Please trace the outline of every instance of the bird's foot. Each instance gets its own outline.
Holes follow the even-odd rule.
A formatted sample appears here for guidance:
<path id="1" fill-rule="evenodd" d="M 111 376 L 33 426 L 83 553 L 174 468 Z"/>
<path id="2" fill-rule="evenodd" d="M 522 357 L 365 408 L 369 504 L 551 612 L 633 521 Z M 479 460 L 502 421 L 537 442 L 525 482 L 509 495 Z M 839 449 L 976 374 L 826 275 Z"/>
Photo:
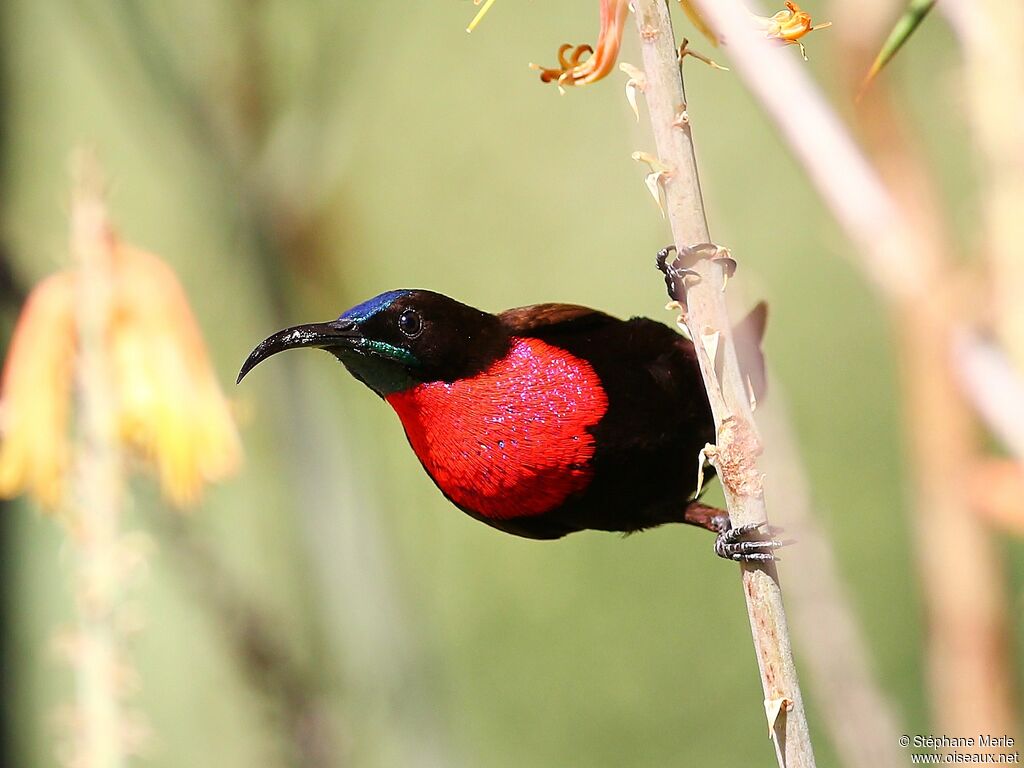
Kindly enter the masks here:
<path id="1" fill-rule="evenodd" d="M 776 538 L 782 529 L 762 523 L 755 523 L 734 527 L 727 521 L 724 528 L 718 532 L 714 547 L 718 556 L 731 561 L 758 563 L 776 561 L 775 550 L 793 543 L 793 540 L 781 540 Z"/>
<path id="2" fill-rule="evenodd" d="M 680 296 L 679 287 L 687 275 L 697 275 L 691 268 L 679 266 L 682 261 L 675 245 L 670 244 L 657 252 L 656 265 L 658 269 L 664 276 L 667 291 L 672 301 L 682 301 Z M 675 260 L 668 260 L 673 253 L 677 254 Z"/>
<path id="3" fill-rule="evenodd" d="M 727 510 L 708 505 L 693 499 L 684 510 L 683 522 L 716 533 L 715 550 L 717 555 L 727 560 L 743 562 L 766 562 L 775 560 L 774 550 L 793 543 L 793 540 L 779 540 L 782 529 L 762 523 L 749 524 L 733 528 Z"/>
<path id="4" fill-rule="evenodd" d="M 670 244 L 657 252 L 656 257 L 656 265 L 659 271 L 666 274 L 671 268 L 668 260 L 670 255 L 676 251 L 676 247 L 674 244 Z"/>
<path id="5" fill-rule="evenodd" d="M 701 275 L 694 267 L 700 260 L 705 259 L 720 263 L 723 271 L 723 280 L 728 281 L 734 274 L 738 265 L 727 249 L 712 243 L 702 243 L 679 249 L 671 244 L 657 252 L 656 265 L 659 271 L 663 273 L 668 293 L 671 299 L 685 305 L 685 292 L 688 286 L 701 279 Z M 675 251 L 676 257 L 670 261 L 669 257 Z"/>

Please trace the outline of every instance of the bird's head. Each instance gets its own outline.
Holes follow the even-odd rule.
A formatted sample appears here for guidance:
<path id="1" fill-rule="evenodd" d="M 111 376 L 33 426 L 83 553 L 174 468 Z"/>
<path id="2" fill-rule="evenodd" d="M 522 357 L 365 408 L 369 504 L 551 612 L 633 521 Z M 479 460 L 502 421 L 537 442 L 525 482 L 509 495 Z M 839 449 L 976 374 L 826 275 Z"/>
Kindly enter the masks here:
<path id="1" fill-rule="evenodd" d="M 304 347 L 323 348 L 337 357 L 354 376 L 383 397 L 429 381 L 454 381 L 482 371 L 507 351 L 509 340 L 498 318 L 437 293 L 423 290 L 396 290 L 381 294 L 348 310 L 335 320 L 291 327 L 275 333 L 260 343 L 247 358 L 238 376 L 238 382 L 255 366 L 268 357 L 285 350 Z"/>

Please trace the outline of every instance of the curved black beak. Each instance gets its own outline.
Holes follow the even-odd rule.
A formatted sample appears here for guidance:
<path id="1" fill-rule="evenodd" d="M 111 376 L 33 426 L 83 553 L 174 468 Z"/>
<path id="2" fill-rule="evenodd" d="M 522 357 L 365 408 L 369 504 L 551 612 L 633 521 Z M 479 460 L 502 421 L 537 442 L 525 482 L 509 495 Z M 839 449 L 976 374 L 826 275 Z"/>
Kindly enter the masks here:
<path id="1" fill-rule="evenodd" d="M 355 348 L 364 338 L 353 321 L 341 319 L 329 322 L 301 325 L 281 330 L 262 341 L 250 354 L 243 365 L 236 380 L 237 385 L 251 369 L 270 356 L 286 350 L 304 347 L 326 348 L 341 347 Z"/>

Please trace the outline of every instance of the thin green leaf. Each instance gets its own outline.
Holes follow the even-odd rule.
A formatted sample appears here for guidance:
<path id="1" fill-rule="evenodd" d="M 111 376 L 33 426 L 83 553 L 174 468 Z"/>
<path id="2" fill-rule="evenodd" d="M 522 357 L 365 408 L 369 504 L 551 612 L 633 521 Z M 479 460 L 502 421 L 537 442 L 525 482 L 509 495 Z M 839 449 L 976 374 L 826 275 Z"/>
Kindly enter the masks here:
<path id="1" fill-rule="evenodd" d="M 909 0 L 906 10 L 896 23 L 873 63 L 867 75 L 861 88 L 861 94 L 865 90 L 882 68 L 886 66 L 917 28 L 935 4 L 936 0 Z"/>

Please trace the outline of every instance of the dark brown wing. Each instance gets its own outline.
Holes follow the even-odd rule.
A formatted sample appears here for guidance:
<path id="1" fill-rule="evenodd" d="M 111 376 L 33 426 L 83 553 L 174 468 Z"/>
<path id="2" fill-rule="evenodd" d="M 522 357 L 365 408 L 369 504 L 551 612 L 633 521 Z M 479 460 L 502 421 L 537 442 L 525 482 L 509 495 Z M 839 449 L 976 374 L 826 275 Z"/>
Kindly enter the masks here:
<path id="1" fill-rule="evenodd" d="M 693 463 L 701 447 L 714 440 L 714 424 L 691 343 L 668 326 L 642 317 L 623 320 L 581 306 L 554 304 L 514 310 L 499 316 L 504 327 L 514 335 L 538 338 L 586 362 L 594 370 L 608 401 L 607 412 L 591 430 L 596 448 L 590 464 L 594 476 L 586 490 L 544 516 L 516 519 L 520 535 L 547 537 L 585 528 L 621 531 L 632 531 L 679 519 L 695 489 Z"/>
<path id="2" fill-rule="evenodd" d="M 629 325 L 636 327 L 662 326 L 652 321 L 636 317 L 627 323 L 603 312 L 579 305 L 556 303 L 544 303 L 507 310 L 497 316 L 510 335 L 540 337 L 547 339 L 556 338 L 566 335 L 588 334 L 612 329 L 608 326 Z M 755 398 L 759 401 L 763 399 L 766 388 L 765 365 L 761 345 L 765 330 L 768 308 L 766 302 L 759 302 L 734 329 L 734 338 L 741 368 L 750 380 Z M 673 338 L 677 336 L 673 331 L 669 337 L 666 329 L 649 330 L 663 339 Z M 679 336 L 675 343 L 684 343 Z"/>
<path id="3" fill-rule="evenodd" d="M 603 312 L 579 305 L 556 303 L 544 303 L 506 310 L 498 315 L 502 324 L 511 335 L 524 336 L 533 336 L 540 335 L 569 326 L 578 328 L 604 324 L 610 321 L 618 323 L 617 319 Z"/>

